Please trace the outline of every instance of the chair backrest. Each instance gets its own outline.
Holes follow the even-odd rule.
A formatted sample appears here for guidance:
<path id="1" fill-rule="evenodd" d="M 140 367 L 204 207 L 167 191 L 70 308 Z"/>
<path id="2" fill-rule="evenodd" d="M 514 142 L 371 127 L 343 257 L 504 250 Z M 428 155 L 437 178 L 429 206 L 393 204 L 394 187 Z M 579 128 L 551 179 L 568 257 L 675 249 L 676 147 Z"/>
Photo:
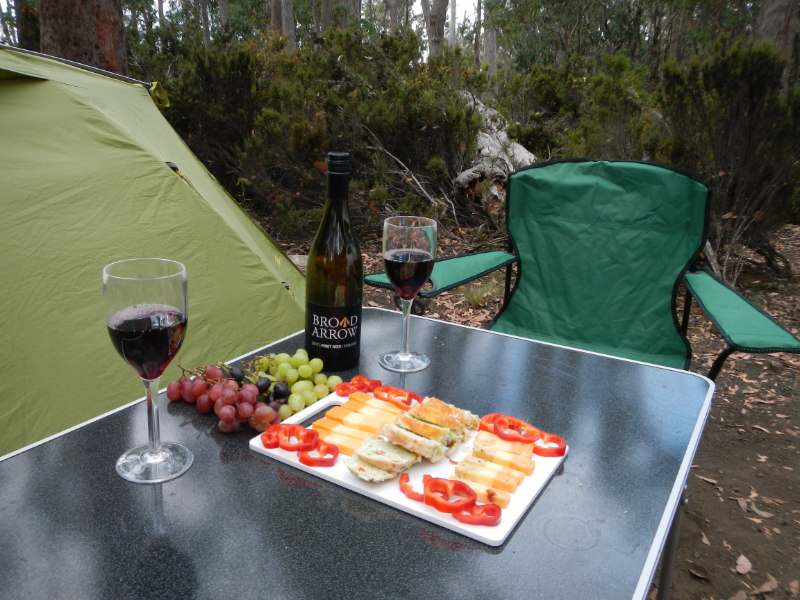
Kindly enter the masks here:
<path id="1" fill-rule="evenodd" d="M 507 199 L 507 227 L 519 260 L 519 276 L 508 302 L 493 323 L 492 330 L 677 368 L 688 368 L 691 352 L 688 342 L 681 333 L 676 314 L 676 298 L 681 275 L 698 255 L 706 235 L 708 188 L 693 176 L 664 166 L 640 162 L 560 161 L 539 164 L 514 173 L 509 177 Z"/>

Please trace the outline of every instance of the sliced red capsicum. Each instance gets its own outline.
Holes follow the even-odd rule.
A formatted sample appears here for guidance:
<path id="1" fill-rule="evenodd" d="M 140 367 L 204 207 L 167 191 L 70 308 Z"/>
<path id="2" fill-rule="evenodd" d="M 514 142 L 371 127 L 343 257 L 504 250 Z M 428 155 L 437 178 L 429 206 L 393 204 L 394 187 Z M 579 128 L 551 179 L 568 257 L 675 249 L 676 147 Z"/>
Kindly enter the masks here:
<path id="1" fill-rule="evenodd" d="M 336 445 L 319 440 L 316 446 L 311 450 L 304 450 L 300 451 L 298 456 L 301 463 L 308 466 L 317 467 L 329 467 L 334 465 L 340 451 Z M 316 456 L 312 455 L 316 452 Z"/>
<path id="2" fill-rule="evenodd" d="M 404 410 L 410 409 L 414 401 L 422 403 L 422 398 L 418 395 L 410 391 L 390 386 L 381 386 L 374 389 L 372 393 L 377 398 L 391 403 Z"/>
<path id="3" fill-rule="evenodd" d="M 279 444 L 279 438 L 278 440 L 279 433 L 284 426 L 281 424 L 272 424 L 261 434 L 261 441 L 265 448 L 272 449 L 277 448 Z"/>
<path id="4" fill-rule="evenodd" d="M 471 525 L 486 526 L 496 526 L 500 521 L 502 510 L 500 506 L 493 503 L 487 504 L 475 504 L 463 511 L 453 513 L 453 517 L 460 522 Z"/>
<path id="5" fill-rule="evenodd" d="M 372 380 L 362 375 L 357 375 L 352 377 L 350 383 L 355 385 L 359 387 L 359 391 L 367 392 L 368 393 L 373 392 L 377 388 L 381 386 L 382 384 L 380 380 Z"/>
<path id="6" fill-rule="evenodd" d="M 525 421 L 506 415 L 502 415 L 494 420 L 494 433 L 505 440 L 527 443 L 532 443 L 541 438 L 542 432 L 538 429 Z"/>
<path id="7" fill-rule="evenodd" d="M 415 491 L 410 483 L 409 473 L 402 473 L 399 479 L 399 485 L 401 490 L 409 499 L 420 502 L 425 502 L 424 494 Z M 426 474 L 423 478 L 423 483 L 432 477 Z"/>
<path id="8" fill-rule="evenodd" d="M 301 451 L 314 449 L 319 441 L 319 435 L 317 431 L 312 429 L 307 429 L 299 425 L 286 425 L 284 424 L 278 434 L 278 443 L 280 448 L 286 451 Z"/>
<path id="9" fill-rule="evenodd" d="M 439 511 L 445 513 L 453 513 L 464 512 L 474 505 L 476 501 L 476 495 L 473 489 L 465 483 L 461 481 L 430 477 L 424 484 L 424 502 Z"/>
<path id="10" fill-rule="evenodd" d="M 543 431 L 541 437 L 534 443 L 533 452 L 538 455 L 544 457 L 556 457 L 563 456 L 566 451 L 566 443 L 564 439 L 557 435 L 544 432 Z"/>

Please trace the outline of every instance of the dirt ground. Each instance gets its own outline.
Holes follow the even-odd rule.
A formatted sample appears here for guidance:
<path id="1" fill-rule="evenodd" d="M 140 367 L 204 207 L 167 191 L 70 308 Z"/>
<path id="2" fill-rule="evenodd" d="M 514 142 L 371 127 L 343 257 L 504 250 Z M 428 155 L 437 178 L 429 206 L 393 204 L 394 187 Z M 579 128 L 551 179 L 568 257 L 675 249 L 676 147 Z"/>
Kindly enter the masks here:
<path id="1" fill-rule="evenodd" d="M 686 600 L 800 599 L 800 401 L 800 354 L 751 355 L 733 354 L 718 377 L 711 414 L 689 479 L 687 497 L 674 570 L 671 599 Z M 800 226 L 788 226 L 779 232 L 775 245 L 791 262 L 793 278 L 781 280 L 756 260 L 748 267 L 737 287 L 797 335 L 800 328 Z M 498 310 L 502 296 L 502 277 L 489 277 L 427 301 L 426 316 L 485 328 Z M 694 354 L 691 370 L 705 374 L 724 343 L 695 308 L 689 330 Z M 380 239 L 361 240 L 366 272 L 380 271 Z M 366 306 L 393 307 L 390 292 L 366 287 L 364 302 Z M 474 250 L 461 241 L 440 237 L 439 257 Z M 304 254 L 304 248 L 284 248 L 289 254 Z M 650 597 L 657 597 L 654 586 Z"/>

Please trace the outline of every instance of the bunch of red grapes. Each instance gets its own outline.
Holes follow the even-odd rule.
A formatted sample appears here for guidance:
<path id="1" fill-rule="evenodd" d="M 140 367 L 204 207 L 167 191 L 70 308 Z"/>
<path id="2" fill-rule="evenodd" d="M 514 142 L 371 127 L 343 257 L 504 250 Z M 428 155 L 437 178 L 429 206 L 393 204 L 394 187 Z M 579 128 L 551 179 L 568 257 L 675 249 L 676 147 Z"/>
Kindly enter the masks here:
<path id="1" fill-rule="evenodd" d="M 167 385 L 166 394 L 169 400 L 175 402 L 182 400 L 196 405 L 199 412 L 204 413 L 214 412 L 219 418 L 219 431 L 226 433 L 236 432 L 241 425 L 247 423 L 256 431 L 263 432 L 270 424 L 280 422 L 280 417 L 274 408 L 258 399 L 261 394 L 269 390 L 270 380 L 265 380 L 266 390 L 261 390 L 258 385 L 244 380 L 240 368 L 231 366 L 226 374 L 220 366 L 210 365 L 197 372 L 184 371 L 185 375 Z"/>

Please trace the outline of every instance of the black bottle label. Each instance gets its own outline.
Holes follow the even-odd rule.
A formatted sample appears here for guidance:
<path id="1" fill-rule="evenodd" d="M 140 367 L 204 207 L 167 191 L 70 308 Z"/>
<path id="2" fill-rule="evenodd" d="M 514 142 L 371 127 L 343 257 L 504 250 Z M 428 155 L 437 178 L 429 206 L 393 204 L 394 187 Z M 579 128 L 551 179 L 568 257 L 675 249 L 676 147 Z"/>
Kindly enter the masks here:
<path id="1" fill-rule="evenodd" d="M 359 356 L 362 306 L 358 304 L 347 306 L 323 306 L 308 301 L 306 317 L 306 343 L 305 347 L 311 357 L 318 357 L 322 359 L 326 370 L 344 370 L 356 366 Z"/>

